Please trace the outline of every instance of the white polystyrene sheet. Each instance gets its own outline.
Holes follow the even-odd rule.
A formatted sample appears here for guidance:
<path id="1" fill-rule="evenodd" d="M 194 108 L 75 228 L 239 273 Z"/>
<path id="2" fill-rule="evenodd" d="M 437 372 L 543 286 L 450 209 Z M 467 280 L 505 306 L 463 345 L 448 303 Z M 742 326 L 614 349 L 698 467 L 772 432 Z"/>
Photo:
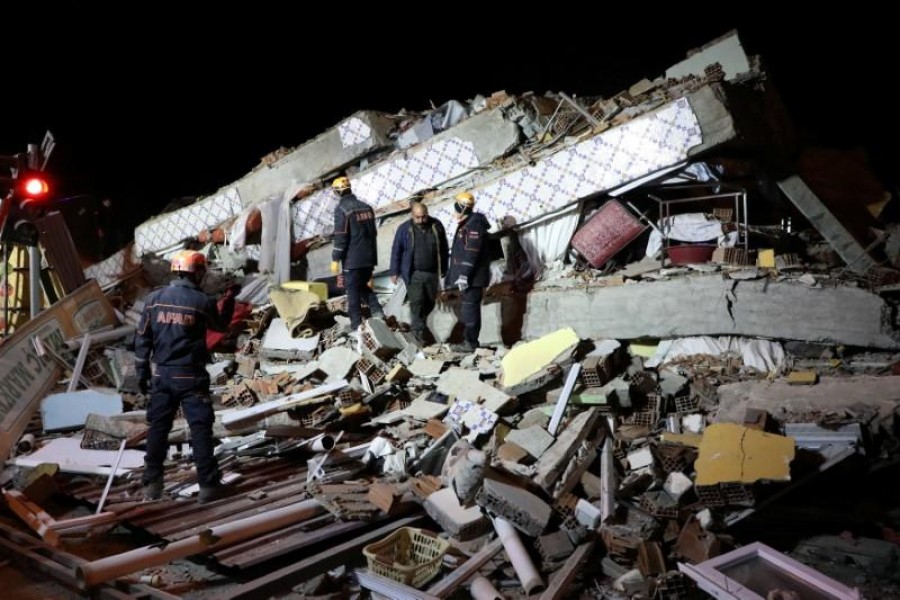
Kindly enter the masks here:
<path id="1" fill-rule="evenodd" d="M 658 224 L 659 228 L 671 240 L 687 242 L 702 242 L 713 241 L 725 247 L 733 246 L 736 240 L 729 236 L 724 236 L 722 223 L 717 219 L 712 218 L 703 213 L 687 213 L 674 215 L 662 220 Z M 663 246 L 663 238 L 661 233 L 655 229 L 652 229 L 647 245 L 646 256 L 653 258 L 657 256 Z"/>
<path id="2" fill-rule="evenodd" d="M 520 245 L 526 254 L 535 274 L 541 274 L 542 266 L 564 258 L 571 239 L 577 228 L 580 214 L 579 205 L 575 205 L 551 218 L 543 220 L 536 224 L 525 227 L 519 230 L 518 234 Z"/>
<path id="3" fill-rule="evenodd" d="M 263 338 L 262 348 L 272 350 L 280 350 L 306 352 L 312 352 L 317 348 L 319 340 L 319 334 L 306 338 L 295 338 L 291 336 L 283 319 L 279 318 L 273 318 Z"/>
<path id="4" fill-rule="evenodd" d="M 17 457 L 9 462 L 18 466 L 32 468 L 44 463 L 57 464 L 61 471 L 68 473 L 104 475 L 109 475 L 118 455 L 118 450 L 96 450 L 82 449 L 80 445 L 82 436 L 74 437 L 53 439 L 36 451 L 28 455 Z M 116 475 L 122 475 L 133 469 L 143 466 L 144 452 L 130 449 L 124 451 Z"/>
<path id="5" fill-rule="evenodd" d="M 785 355 L 782 344 L 774 341 L 730 336 L 713 337 L 709 336 L 700 336 L 661 341 L 654 355 L 646 363 L 647 368 L 654 368 L 678 358 L 701 354 L 719 356 L 728 353 L 740 355 L 745 365 L 763 372 L 778 372 L 784 367 Z"/>

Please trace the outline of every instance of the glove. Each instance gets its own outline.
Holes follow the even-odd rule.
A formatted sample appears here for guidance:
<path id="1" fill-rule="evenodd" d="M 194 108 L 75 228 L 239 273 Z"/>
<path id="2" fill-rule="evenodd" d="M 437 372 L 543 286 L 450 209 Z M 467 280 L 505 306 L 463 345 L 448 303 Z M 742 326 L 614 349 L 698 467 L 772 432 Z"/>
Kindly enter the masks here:
<path id="1" fill-rule="evenodd" d="M 456 285 L 460 292 L 464 292 L 469 286 L 468 279 L 466 276 L 461 276 L 453 283 Z"/>
<path id="2" fill-rule="evenodd" d="M 150 381 L 149 378 L 141 377 L 138 383 L 138 388 L 141 394 L 147 395 L 149 391 L 149 385 Z"/>
<path id="3" fill-rule="evenodd" d="M 337 275 L 340 271 L 340 263 L 337 261 L 332 261 L 330 265 L 330 269 L 331 273 Z"/>

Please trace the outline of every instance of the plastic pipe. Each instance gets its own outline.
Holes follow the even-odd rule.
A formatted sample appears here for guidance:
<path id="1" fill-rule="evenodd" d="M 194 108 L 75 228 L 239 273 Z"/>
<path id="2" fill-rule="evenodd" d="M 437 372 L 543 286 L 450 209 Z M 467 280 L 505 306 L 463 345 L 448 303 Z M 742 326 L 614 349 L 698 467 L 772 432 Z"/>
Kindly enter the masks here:
<path id="1" fill-rule="evenodd" d="M 236 543 L 312 518 L 324 512 L 324 508 L 317 500 L 304 500 L 299 503 L 211 528 L 197 535 L 162 546 L 147 546 L 82 564 L 76 567 L 76 575 L 79 587 L 85 589 L 122 576 L 150 567 L 168 563 L 174 560 L 206 552 L 215 551 Z"/>

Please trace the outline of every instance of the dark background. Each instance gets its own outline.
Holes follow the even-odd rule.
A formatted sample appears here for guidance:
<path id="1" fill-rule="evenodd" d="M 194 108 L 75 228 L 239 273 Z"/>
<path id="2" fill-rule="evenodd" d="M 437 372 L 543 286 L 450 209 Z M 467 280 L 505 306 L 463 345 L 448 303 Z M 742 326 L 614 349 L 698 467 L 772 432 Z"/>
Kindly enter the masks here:
<path id="1" fill-rule="evenodd" d="M 121 3 L 112 9 L 72 1 L 7 7 L 0 11 L 6 78 L 0 89 L 0 155 L 20 152 L 50 129 L 58 141 L 48 169 L 59 178 L 60 195 L 76 203 L 109 197 L 125 233 L 177 197 L 209 194 L 249 172 L 263 156 L 282 146 L 295 148 L 359 109 L 421 111 L 450 99 L 467 100 L 477 94 L 564 91 L 574 95 L 610 96 L 644 77 L 654 78 L 694 49 L 736 28 L 748 53 L 761 55 L 769 75 L 782 94 L 790 115 L 810 141 L 842 147 L 864 147 L 884 184 L 894 192 L 897 172 L 895 79 L 898 65 L 893 20 L 881 13 L 844 14 L 821 12 L 791 21 L 776 12 L 758 10 L 752 16 L 726 17 L 693 4 L 662 10 L 630 3 L 611 9 L 548 4 L 535 8 L 503 3 L 489 9 L 498 16 L 488 20 L 478 4 L 430 5 L 367 7 L 292 4 L 287 8 L 262 1 L 225 9 L 219 4 Z"/>

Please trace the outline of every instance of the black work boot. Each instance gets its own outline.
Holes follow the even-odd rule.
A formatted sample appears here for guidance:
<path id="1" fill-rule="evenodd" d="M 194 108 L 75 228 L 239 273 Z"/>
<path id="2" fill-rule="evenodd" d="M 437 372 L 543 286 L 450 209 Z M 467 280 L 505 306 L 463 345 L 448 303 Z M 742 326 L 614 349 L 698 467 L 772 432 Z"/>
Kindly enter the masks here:
<path id="1" fill-rule="evenodd" d="M 219 485 L 212 486 L 201 486 L 198 496 L 198 504 L 204 504 L 209 503 L 227 496 L 227 490 L 225 486 Z"/>
<path id="2" fill-rule="evenodd" d="M 143 501 L 154 501 L 161 500 L 163 495 L 163 478 L 159 478 L 143 485 Z"/>

